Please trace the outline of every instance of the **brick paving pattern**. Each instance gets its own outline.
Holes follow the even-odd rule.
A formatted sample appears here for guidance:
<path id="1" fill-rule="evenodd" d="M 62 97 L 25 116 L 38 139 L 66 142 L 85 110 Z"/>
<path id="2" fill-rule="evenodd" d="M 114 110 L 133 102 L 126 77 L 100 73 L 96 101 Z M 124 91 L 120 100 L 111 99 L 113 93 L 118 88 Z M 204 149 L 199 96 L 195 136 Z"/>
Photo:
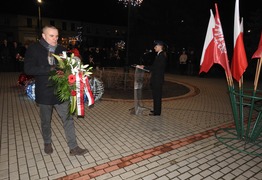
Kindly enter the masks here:
<path id="1" fill-rule="evenodd" d="M 75 118 L 75 123 L 79 146 L 88 148 L 90 152 L 84 156 L 69 156 L 69 150 L 66 143 L 62 126 L 57 114 L 54 113 L 52 122 L 53 142 L 54 154 L 46 155 L 43 151 L 43 143 L 40 129 L 39 110 L 35 103 L 26 96 L 23 88 L 17 86 L 18 73 L 0 73 L 0 93 L 1 139 L 0 180 L 22 180 L 26 179 L 35 180 L 66 180 L 70 179 L 79 180 L 93 179 L 98 180 L 151 180 L 155 179 L 162 180 L 184 180 L 188 179 L 197 180 L 204 179 L 208 180 L 217 179 L 228 180 L 232 179 L 243 180 L 262 180 L 262 157 L 239 152 L 224 145 L 215 137 L 215 131 L 221 128 L 233 127 L 233 117 L 225 79 L 221 78 L 204 78 L 167 74 L 166 80 L 186 85 L 191 89 L 189 93 L 180 97 L 164 99 L 162 115 L 158 117 L 147 116 L 148 110 L 142 115 L 134 115 L 129 112 L 133 105 L 133 101 L 112 101 L 108 99 L 103 99 L 95 103 L 94 107 L 85 107 L 85 118 Z M 144 106 L 152 108 L 152 101 L 144 101 Z M 242 142 L 232 142 L 236 146 L 243 146 Z M 261 148 L 257 152 L 262 153 Z"/>

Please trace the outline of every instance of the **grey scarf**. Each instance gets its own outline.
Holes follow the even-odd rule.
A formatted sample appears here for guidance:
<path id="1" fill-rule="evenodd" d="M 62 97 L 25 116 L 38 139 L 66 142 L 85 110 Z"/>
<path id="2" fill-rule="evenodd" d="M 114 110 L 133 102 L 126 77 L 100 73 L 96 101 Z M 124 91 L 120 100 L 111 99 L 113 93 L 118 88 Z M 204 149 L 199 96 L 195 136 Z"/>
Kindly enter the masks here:
<path id="1" fill-rule="evenodd" d="M 48 51 L 48 61 L 50 66 L 51 64 L 51 66 L 56 64 L 54 56 L 52 55 L 55 51 L 57 46 L 52 46 L 46 42 L 42 37 L 39 42 L 40 42 L 41 45 L 45 47 Z"/>

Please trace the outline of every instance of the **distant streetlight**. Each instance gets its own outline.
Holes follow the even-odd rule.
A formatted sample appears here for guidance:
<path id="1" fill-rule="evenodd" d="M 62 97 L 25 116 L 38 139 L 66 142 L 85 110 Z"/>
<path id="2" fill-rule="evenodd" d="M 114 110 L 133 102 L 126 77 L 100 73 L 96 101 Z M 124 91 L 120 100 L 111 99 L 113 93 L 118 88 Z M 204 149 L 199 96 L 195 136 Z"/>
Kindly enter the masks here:
<path id="1" fill-rule="evenodd" d="M 37 0 L 38 8 L 38 25 L 39 37 L 41 34 L 42 23 L 41 14 L 41 10 L 42 0 Z"/>
<path id="2" fill-rule="evenodd" d="M 130 20 L 131 6 L 140 6 L 142 4 L 143 0 L 118 0 L 118 1 L 123 3 L 125 7 L 128 7 L 128 21 L 127 36 L 126 51 L 125 67 L 126 66 L 128 66 L 129 60 L 129 49 L 130 33 Z"/>

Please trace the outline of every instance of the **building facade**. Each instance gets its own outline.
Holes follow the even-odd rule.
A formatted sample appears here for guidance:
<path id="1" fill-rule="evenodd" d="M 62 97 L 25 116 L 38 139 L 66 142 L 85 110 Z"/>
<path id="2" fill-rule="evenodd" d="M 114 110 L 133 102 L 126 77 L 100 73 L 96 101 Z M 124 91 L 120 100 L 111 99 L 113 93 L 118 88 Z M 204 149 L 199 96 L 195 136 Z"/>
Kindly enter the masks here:
<path id="1" fill-rule="evenodd" d="M 126 41 L 125 40 L 127 29 L 127 27 L 108 25 L 91 23 L 79 21 L 75 21 L 62 19 L 57 19 L 42 17 L 40 21 L 38 17 L 34 16 L 19 15 L 1 14 L 0 17 L 0 38 L 1 42 L 5 39 L 9 41 L 16 41 L 22 43 L 21 44 L 34 42 L 38 40 L 41 34 L 41 28 L 45 25 L 54 25 L 59 29 L 60 37 L 59 39 L 60 43 L 66 46 L 68 44 L 72 41 L 78 41 L 82 43 L 86 46 L 93 47 L 112 47 L 116 43 L 122 40 Z"/>

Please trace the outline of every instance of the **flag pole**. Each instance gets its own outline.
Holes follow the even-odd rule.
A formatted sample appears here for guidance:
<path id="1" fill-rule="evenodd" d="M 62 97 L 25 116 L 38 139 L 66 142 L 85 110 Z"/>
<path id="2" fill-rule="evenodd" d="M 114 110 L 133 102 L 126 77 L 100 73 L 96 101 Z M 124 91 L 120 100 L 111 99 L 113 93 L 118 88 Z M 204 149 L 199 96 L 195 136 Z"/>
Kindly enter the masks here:
<path id="1" fill-rule="evenodd" d="M 252 138 L 250 137 L 252 137 L 257 124 L 259 120 L 260 119 L 261 119 L 261 112 L 260 110 L 259 114 L 256 119 L 255 123 L 253 127 L 253 129 L 250 135 L 249 134 L 251 123 L 252 116 L 254 108 L 256 92 L 257 92 L 257 87 L 260 73 L 261 69 L 262 61 L 260 57 L 257 62 L 256 72 L 255 74 L 254 85 L 254 89 L 252 95 L 252 100 L 250 108 L 248 122 L 247 126 L 246 137 Z"/>
<path id="2" fill-rule="evenodd" d="M 239 120 L 238 118 L 240 128 L 239 130 L 240 134 L 240 138 L 244 138 L 244 114 L 243 110 L 244 104 L 243 105 L 244 95 L 243 78 L 243 74 L 245 71 L 248 65 L 246 55 L 244 44 L 243 35 L 243 17 L 240 22 L 239 4 L 239 0 L 236 0 L 235 3 L 234 24 L 234 49 L 232 61 L 231 66 L 233 78 L 238 82 L 239 89 L 238 92 L 239 100 L 238 98 L 239 104 L 239 112 L 238 110 Z"/>
<path id="3" fill-rule="evenodd" d="M 234 88 L 233 79 L 231 74 L 228 76 L 226 72 L 225 72 L 228 83 L 228 87 L 230 98 L 231 105 L 233 114 L 233 118 L 235 123 L 237 136 L 238 137 L 240 138 L 241 136 L 241 128 L 243 127 L 240 128 L 239 117 L 238 111 L 237 109 L 236 96 L 234 92 Z"/>
<path id="4" fill-rule="evenodd" d="M 243 75 L 242 75 L 239 81 L 239 118 L 240 128 L 241 132 L 240 137 L 243 138 L 244 130 L 244 118 L 243 111 L 244 113 L 243 108 L 244 91 L 243 84 Z"/>
<path id="5" fill-rule="evenodd" d="M 257 66 L 256 71 L 254 83 L 254 91 L 258 90 L 257 89 L 258 81 L 261 69 L 262 61 L 260 57 L 257 62 Z"/>
<path id="6" fill-rule="evenodd" d="M 231 87 L 232 87 L 232 76 L 229 76 L 225 70 L 225 74 L 227 82 L 228 88 Z"/>

